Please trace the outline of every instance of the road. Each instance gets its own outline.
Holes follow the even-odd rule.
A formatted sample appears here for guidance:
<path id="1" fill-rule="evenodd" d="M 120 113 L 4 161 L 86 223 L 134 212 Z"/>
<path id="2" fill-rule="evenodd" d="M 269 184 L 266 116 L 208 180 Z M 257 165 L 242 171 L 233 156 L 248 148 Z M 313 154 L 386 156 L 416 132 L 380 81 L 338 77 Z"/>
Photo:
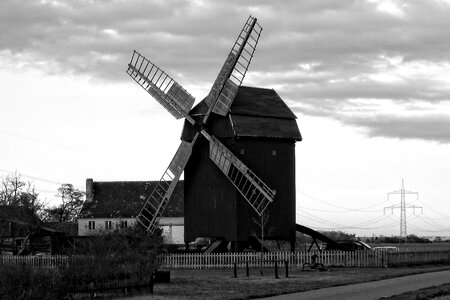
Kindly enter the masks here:
<path id="1" fill-rule="evenodd" d="M 264 299 L 278 300 L 303 299 L 311 300 L 320 299 L 348 300 L 357 299 L 378 299 L 417 290 L 424 288 L 450 283 L 450 270 L 446 270 L 444 271 L 432 272 L 388 279 L 342 286 L 326 288 L 277 296 L 265 298 Z"/>

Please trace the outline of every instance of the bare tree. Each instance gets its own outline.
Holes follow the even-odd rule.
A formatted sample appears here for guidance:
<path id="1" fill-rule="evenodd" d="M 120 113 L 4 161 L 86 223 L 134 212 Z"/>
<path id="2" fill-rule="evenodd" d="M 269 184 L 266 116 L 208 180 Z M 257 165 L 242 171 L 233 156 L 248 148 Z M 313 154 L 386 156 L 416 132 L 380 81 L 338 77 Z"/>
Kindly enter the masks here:
<path id="1" fill-rule="evenodd" d="M 29 209 L 34 213 L 40 216 L 44 208 L 45 204 L 39 199 L 39 195 L 36 191 L 34 186 L 30 181 L 26 182 L 22 180 L 21 175 L 16 172 L 15 173 L 0 177 L 1 178 L 0 189 L 0 205 L 17 206 L 27 207 Z"/>
<path id="2" fill-rule="evenodd" d="M 61 204 L 45 209 L 45 221 L 52 222 L 73 222 L 75 221 L 82 206 L 84 201 L 83 200 L 85 193 L 77 188 L 74 188 L 72 184 L 65 183 L 67 184 L 62 184 L 60 188 L 58 188 L 58 193 L 59 194 L 55 195 L 61 199 Z"/>
<path id="3" fill-rule="evenodd" d="M 270 216 L 269 210 L 267 209 L 262 212 L 262 213 L 259 219 L 253 218 L 253 222 L 258 225 L 259 229 L 259 233 L 255 232 L 255 237 L 260 240 L 259 241 L 261 245 L 260 261 L 260 276 L 263 276 L 264 253 L 264 245 L 265 237 L 267 233 L 268 229 L 266 228 L 269 222 Z"/>
<path id="4" fill-rule="evenodd" d="M 22 188 L 27 184 L 21 180 L 21 175 L 16 173 L 7 175 L 2 177 L 1 184 L 2 186 L 0 192 L 0 202 L 4 205 L 20 205 L 20 201 L 19 199 L 22 192 Z"/>

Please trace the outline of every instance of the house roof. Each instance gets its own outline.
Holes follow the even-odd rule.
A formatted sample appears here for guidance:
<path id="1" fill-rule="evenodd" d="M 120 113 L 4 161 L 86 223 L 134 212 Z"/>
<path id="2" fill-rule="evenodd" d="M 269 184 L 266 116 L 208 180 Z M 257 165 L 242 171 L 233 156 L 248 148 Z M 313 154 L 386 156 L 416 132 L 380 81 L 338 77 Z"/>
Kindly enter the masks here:
<path id="1" fill-rule="evenodd" d="M 92 201 L 85 201 L 78 218 L 129 218 L 137 216 L 156 185 L 158 181 L 114 181 L 112 182 L 93 182 L 92 189 Z M 179 181 L 163 215 L 165 217 L 182 217 L 184 213 L 184 181 Z"/>
<path id="2" fill-rule="evenodd" d="M 211 115 L 207 125 L 215 136 L 219 138 L 242 137 L 255 137 L 278 138 L 298 140 L 302 139 L 301 135 L 296 122 L 296 117 L 286 104 L 273 89 L 269 89 L 241 86 L 230 109 L 230 113 L 224 117 L 215 114 Z M 195 118 L 199 118 L 207 112 L 208 108 L 206 102 L 203 100 L 191 110 L 189 114 Z M 195 130 L 191 124 L 186 120 L 181 139 L 189 141 L 192 139 Z"/>
<path id="3" fill-rule="evenodd" d="M 16 206 L 0 205 L 0 220 L 4 220 L 19 223 L 26 225 L 36 226 L 40 226 L 42 223 L 40 219 L 35 215 L 31 209 L 21 206 Z"/>

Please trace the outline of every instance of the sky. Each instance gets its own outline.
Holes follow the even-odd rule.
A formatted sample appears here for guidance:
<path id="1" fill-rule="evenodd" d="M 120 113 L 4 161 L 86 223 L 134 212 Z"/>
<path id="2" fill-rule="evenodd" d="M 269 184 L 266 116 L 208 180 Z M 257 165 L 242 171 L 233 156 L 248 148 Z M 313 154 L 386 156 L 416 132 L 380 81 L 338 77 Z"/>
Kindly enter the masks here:
<path id="1" fill-rule="evenodd" d="M 0 176 L 15 172 L 34 184 L 42 199 L 51 204 L 57 204 L 56 191 L 62 182 L 84 190 L 86 177 L 95 181 L 158 180 L 170 161 L 179 143 L 183 121 L 175 119 L 128 76 L 125 71 L 133 50 L 137 50 L 167 72 L 196 98 L 197 103 L 206 96 L 248 15 L 254 15 L 264 30 L 243 85 L 275 89 L 296 115 L 303 141 L 296 143 L 296 214 L 298 223 L 320 230 L 340 230 L 361 236 L 398 235 L 400 230 L 400 196 L 389 192 L 400 190 L 403 179 L 406 190 L 419 193 L 406 196 L 407 233 L 422 236 L 450 236 L 450 159 L 450 35 L 450 1 L 436 0 L 395 1 L 391 0 L 216 1 L 200 0 L 135 1 L 1 0 L 0 8 Z"/>

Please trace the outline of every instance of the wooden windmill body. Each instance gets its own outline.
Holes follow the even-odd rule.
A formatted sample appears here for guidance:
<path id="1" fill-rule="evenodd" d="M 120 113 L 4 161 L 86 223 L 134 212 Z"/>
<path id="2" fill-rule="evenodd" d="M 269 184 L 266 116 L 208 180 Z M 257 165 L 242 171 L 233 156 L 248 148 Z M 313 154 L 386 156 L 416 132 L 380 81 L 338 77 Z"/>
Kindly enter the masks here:
<path id="1" fill-rule="evenodd" d="M 267 239 L 285 240 L 292 242 L 295 236 L 295 142 L 302 139 L 295 120 L 296 117 L 274 90 L 241 86 L 227 116 L 213 116 L 208 123 L 209 131 L 250 168 L 265 180 L 267 184 L 276 190 L 276 200 L 268 206 L 264 216 L 268 219 L 265 225 L 265 235 Z M 196 144 L 185 171 L 185 240 L 189 242 L 199 237 L 209 237 L 244 243 L 252 236 L 260 236 L 259 217 L 241 195 L 208 158 L 208 142 L 202 138 Z M 190 141 L 196 130 L 186 121 L 181 139 Z M 208 107 L 202 102 L 189 113 L 195 118 L 201 118 Z"/>

